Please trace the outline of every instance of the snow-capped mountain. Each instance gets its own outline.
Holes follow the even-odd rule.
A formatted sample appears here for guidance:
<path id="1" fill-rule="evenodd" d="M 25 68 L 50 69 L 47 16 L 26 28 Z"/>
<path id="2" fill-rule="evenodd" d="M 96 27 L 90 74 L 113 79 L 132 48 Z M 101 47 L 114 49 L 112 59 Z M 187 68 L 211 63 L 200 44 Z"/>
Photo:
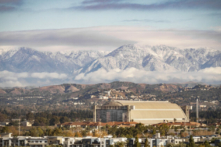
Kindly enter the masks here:
<path id="1" fill-rule="evenodd" d="M 102 51 L 74 51 L 69 53 L 61 52 L 51 53 L 53 52 L 42 52 L 28 48 L 21 47 L 23 48 L 13 50 L 5 51 L 7 52 L 3 51 L 0 55 L 0 69 L 1 71 L 5 70 L 15 72 L 54 72 L 71 74 L 76 70 L 80 69 L 81 68 L 86 64 L 98 58 L 103 57 L 106 53 Z"/>
<path id="2" fill-rule="evenodd" d="M 144 70 L 149 71 L 183 71 L 188 72 L 193 71 L 197 71 L 204 68 L 221 66 L 221 53 L 220 51 L 201 48 L 199 49 L 181 49 L 165 46 L 164 45 L 151 47 L 147 46 L 131 45 L 124 45 L 115 50 L 103 57 L 97 59 L 91 63 L 80 70 L 81 73 L 88 73 L 93 72 L 101 68 L 107 71 L 114 69 L 119 69 L 124 70 L 128 68 L 135 68 Z"/>
<path id="3" fill-rule="evenodd" d="M 92 72 L 102 69 L 109 71 L 116 69 L 124 70 L 130 68 L 134 68 L 149 71 L 183 71 L 188 72 L 193 71 L 197 71 L 201 69 L 212 67 L 221 67 L 221 51 L 202 48 L 198 49 L 180 49 L 163 45 L 150 47 L 151 46 L 131 45 L 124 45 L 109 53 L 102 51 L 84 51 L 62 52 L 42 52 L 28 48 L 23 47 L 18 49 L 12 50 L 0 50 L 0 71 L 6 70 L 13 72 L 51 72 L 64 73 L 72 75 L 76 75 L 80 73 L 86 74 Z"/>

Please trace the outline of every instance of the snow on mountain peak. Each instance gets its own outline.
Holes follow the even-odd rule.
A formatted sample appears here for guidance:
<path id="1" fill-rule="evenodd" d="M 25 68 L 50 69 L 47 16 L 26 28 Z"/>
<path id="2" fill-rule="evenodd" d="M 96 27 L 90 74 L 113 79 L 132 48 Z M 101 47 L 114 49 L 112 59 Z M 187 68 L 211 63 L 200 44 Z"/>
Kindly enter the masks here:
<path id="1" fill-rule="evenodd" d="M 212 67 L 216 67 L 221 65 L 220 61 L 221 51 L 213 50 L 205 48 L 193 49 L 194 48 L 186 49 L 181 49 L 163 45 L 153 46 L 134 44 L 127 44 L 119 47 L 111 52 L 91 50 L 89 51 L 84 50 L 72 51 L 46 52 L 42 52 L 28 48 L 23 47 L 19 49 L 9 50 L 0 49 L 0 58 L 2 67 L 1 70 L 16 71 L 36 71 L 55 72 L 76 73 L 74 74 L 84 73 L 88 73 L 96 71 L 102 69 L 109 71 L 116 69 L 124 70 L 129 68 L 133 68 L 140 69 L 148 71 L 183 71 L 187 72 L 200 70 L 204 68 Z M 30 63 L 27 61 L 32 61 Z"/>

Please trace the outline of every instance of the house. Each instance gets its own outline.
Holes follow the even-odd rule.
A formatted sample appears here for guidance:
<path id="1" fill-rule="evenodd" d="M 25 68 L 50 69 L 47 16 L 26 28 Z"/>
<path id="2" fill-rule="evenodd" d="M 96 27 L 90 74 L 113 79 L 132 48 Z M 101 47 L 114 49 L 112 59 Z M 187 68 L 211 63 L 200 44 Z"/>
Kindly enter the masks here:
<path id="1" fill-rule="evenodd" d="M 27 146 L 34 147 L 44 147 L 48 145 L 48 141 L 47 137 L 31 137 L 27 139 L 28 143 L 27 142 Z"/>
<path id="2" fill-rule="evenodd" d="M 61 136 L 47 136 L 47 140 L 49 145 L 62 145 L 65 139 Z"/>
<path id="3" fill-rule="evenodd" d="M 28 127 L 32 126 L 32 123 L 28 121 L 24 121 L 20 123 L 22 124 L 20 125 Z"/>
<path id="4" fill-rule="evenodd" d="M 14 137 L 12 137 L 12 133 L 2 133 L 0 134 L 1 136 L 0 141 L 0 145 L 1 147 L 6 146 L 11 146 L 12 145 L 12 141 L 10 140 Z"/>
<path id="5" fill-rule="evenodd" d="M 4 121 L 6 122 L 0 122 L 0 126 L 4 126 L 2 127 L 9 125 L 9 121 Z"/>
<path id="6" fill-rule="evenodd" d="M 216 139 L 214 142 L 215 146 L 217 146 L 221 143 L 221 139 Z"/>

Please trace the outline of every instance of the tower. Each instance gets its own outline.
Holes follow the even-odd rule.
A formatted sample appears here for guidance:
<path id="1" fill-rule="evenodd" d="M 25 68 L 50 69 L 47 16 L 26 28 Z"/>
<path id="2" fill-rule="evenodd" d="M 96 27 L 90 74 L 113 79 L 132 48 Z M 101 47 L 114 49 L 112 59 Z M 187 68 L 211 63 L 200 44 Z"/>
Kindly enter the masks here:
<path id="1" fill-rule="evenodd" d="M 198 124 L 199 115 L 199 113 L 198 110 L 199 112 L 198 107 L 198 99 L 196 99 L 196 121 Z"/>

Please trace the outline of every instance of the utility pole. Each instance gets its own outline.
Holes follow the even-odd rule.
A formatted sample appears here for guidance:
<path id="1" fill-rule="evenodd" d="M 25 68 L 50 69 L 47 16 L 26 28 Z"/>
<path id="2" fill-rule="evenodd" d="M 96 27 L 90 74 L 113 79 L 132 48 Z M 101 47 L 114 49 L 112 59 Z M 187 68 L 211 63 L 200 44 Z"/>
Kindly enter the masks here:
<path id="1" fill-rule="evenodd" d="M 20 135 L 20 121 L 21 119 L 19 117 L 18 122 L 18 126 L 19 130 L 18 128 L 19 132 L 18 130 L 19 137 Z"/>
<path id="2" fill-rule="evenodd" d="M 196 104 L 196 120 L 197 124 L 199 120 L 199 115 L 198 110 L 199 112 L 198 107 L 198 99 L 197 97 Z"/>
<path id="3" fill-rule="evenodd" d="M 11 119 L 14 121 L 18 121 L 18 125 L 19 137 L 20 135 L 20 120 L 22 119 L 18 118 L 20 119 Z"/>

